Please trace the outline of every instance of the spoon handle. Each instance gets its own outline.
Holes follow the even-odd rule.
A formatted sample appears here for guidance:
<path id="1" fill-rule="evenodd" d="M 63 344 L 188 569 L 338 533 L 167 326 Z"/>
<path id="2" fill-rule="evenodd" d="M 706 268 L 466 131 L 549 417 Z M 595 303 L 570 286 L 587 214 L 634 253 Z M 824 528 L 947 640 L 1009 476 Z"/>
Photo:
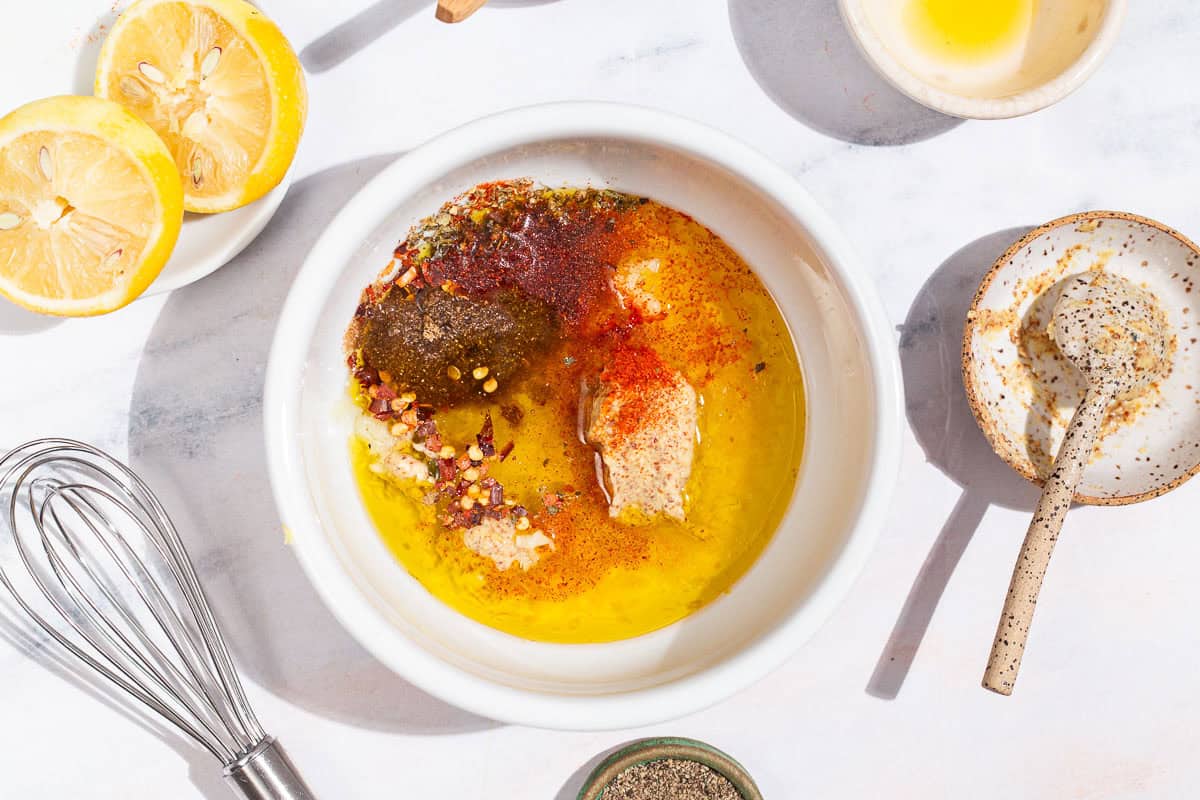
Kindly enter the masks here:
<path id="1" fill-rule="evenodd" d="M 451 23 L 461 22 L 473 14 L 487 2 L 487 0 L 439 0 L 436 11 L 436 18 L 444 22 Z"/>
<path id="2" fill-rule="evenodd" d="M 1092 451 L 1094 442 L 1106 412 L 1113 398 L 1111 394 L 1094 389 L 1089 389 L 1066 431 L 1063 442 L 1050 474 L 1046 481 L 1015 566 L 982 684 L 986 688 L 1006 696 L 1012 693 L 1019 670 L 1039 592 L 1060 530 Z"/>

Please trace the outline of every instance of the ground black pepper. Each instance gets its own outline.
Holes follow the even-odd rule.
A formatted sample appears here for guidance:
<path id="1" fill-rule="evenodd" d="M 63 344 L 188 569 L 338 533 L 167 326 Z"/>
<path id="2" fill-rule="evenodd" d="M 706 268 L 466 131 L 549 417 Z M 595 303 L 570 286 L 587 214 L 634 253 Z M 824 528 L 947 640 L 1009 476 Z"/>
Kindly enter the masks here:
<path id="1" fill-rule="evenodd" d="M 744 800 L 742 796 L 729 780 L 710 768 L 698 762 L 678 759 L 665 759 L 637 765 L 623 771 L 611 783 L 603 794 L 603 800 Z"/>

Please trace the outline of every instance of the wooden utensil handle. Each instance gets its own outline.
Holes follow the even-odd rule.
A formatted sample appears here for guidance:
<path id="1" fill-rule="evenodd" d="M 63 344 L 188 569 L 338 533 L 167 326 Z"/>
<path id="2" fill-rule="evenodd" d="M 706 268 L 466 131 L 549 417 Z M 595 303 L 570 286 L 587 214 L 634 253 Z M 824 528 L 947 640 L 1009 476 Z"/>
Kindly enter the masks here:
<path id="1" fill-rule="evenodd" d="M 455 23 L 460 22 L 473 14 L 487 2 L 487 0 L 439 0 L 436 12 L 437 19 L 449 23 Z"/>
<path id="2" fill-rule="evenodd" d="M 1106 412 L 1113 398 L 1104 392 L 1090 388 L 1068 428 L 1051 472 L 1045 483 L 1015 566 L 982 684 L 986 688 L 1006 696 L 1012 693 L 1019 670 L 1037 600 L 1050 559 L 1065 517 L 1092 451 L 1094 442 Z"/>

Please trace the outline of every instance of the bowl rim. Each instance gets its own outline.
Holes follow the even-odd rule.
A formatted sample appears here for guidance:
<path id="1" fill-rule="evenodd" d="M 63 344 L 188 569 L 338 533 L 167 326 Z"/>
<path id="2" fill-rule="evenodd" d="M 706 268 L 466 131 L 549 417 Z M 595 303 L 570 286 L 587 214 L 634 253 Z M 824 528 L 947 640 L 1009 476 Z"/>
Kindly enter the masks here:
<path id="1" fill-rule="evenodd" d="M 982 396 L 973 366 L 975 361 L 971 346 L 973 335 L 972 317 L 979 309 L 984 297 L 1007 263 L 1032 242 L 1049 232 L 1059 228 L 1093 220 L 1118 220 L 1148 226 L 1175 239 L 1200 257 L 1200 247 L 1180 231 L 1155 220 L 1135 213 L 1105 210 L 1094 210 L 1070 214 L 1050 221 L 1033 229 L 1017 240 L 996 259 L 985 275 L 971 302 L 964 325 L 961 349 L 961 366 L 963 383 L 969 406 L 977 424 L 994 452 L 1023 478 L 1040 487 L 1045 483 L 1026 463 L 1013 460 L 1003 444 L 1002 435 Z M 1200 472 L 1200 459 L 1185 472 L 1170 481 L 1143 492 L 1113 496 L 1093 496 L 1076 492 L 1074 502 L 1087 505 L 1114 506 L 1135 504 L 1159 497 L 1182 485 Z"/>
<path id="2" fill-rule="evenodd" d="M 331 612 L 359 642 L 396 673 L 428 693 L 465 710 L 499 721 L 565 730 L 606 730 L 660 722 L 705 708 L 764 677 L 791 656 L 832 614 L 864 567 L 882 527 L 900 467 L 903 395 L 898 356 L 885 311 L 872 282 L 833 220 L 789 174 L 753 148 L 716 129 L 668 113 L 634 105 L 599 102 L 562 102 L 523 107 L 481 118 L 440 135 L 397 159 L 363 187 L 327 226 L 295 278 L 279 318 L 266 369 L 263 414 L 268 472 L 279 515 L 308 579 Z M 857 516 L 842 548 L 802 606 L 742 650 L 720 662 L 666 683 L 626 692 L 601 695 L 560 695 L 504 686 L 442 660 L 396 630 L 353 581 L 323 533 L 309 492 L 297 430 L 302 384 L 308 349 L 329 288 L 339 277 L 346 259 L 346 242 L 362 242 L 395 208 L 395 197 L 420 188 L 459 165 L 510 147 L 550 140 L 608 137 L 670 148 L 721 167 L 762 191 L 804 226 L 815 250 L 822 254 L 857 320 L 872 378 L 875 435 Z"/>
<path id="3" fill-rule="evenodd" d="M 1116 42 L 1127 11 L 1128 0 L 1108 0 L 1098 33 L 1076 60 L 1062 72 L 1044 83 L 1009 96 L 992 98 L 969 96 L 941 89 L 917 76 L 896 59 L 865 17 L 864 0 L 837 0 L 843 21 L 859 50 L 876 71 L 890 84 L 911 99 L 933 110 L 964 119 L 1007 119 L 1034 113 L 1059 102 L 1083 85 L 1097 70 Z"/>

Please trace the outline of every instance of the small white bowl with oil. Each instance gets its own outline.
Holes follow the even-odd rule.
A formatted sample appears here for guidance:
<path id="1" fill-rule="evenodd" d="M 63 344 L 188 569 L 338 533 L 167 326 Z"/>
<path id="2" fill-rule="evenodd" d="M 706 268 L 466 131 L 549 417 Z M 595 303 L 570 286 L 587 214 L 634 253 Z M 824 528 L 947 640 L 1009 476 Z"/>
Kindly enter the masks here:
<path id="1" fill-rule="evenodd" d="M 870 63 L 896 88 L 927 107 L 961 118 L 996 119 L 1022 116 L 1053 105 L 1081 86 L 1096 70 L 1116 40 L 1127 6 L 1127 0 L 838 0 L 849 31 Z"/>

